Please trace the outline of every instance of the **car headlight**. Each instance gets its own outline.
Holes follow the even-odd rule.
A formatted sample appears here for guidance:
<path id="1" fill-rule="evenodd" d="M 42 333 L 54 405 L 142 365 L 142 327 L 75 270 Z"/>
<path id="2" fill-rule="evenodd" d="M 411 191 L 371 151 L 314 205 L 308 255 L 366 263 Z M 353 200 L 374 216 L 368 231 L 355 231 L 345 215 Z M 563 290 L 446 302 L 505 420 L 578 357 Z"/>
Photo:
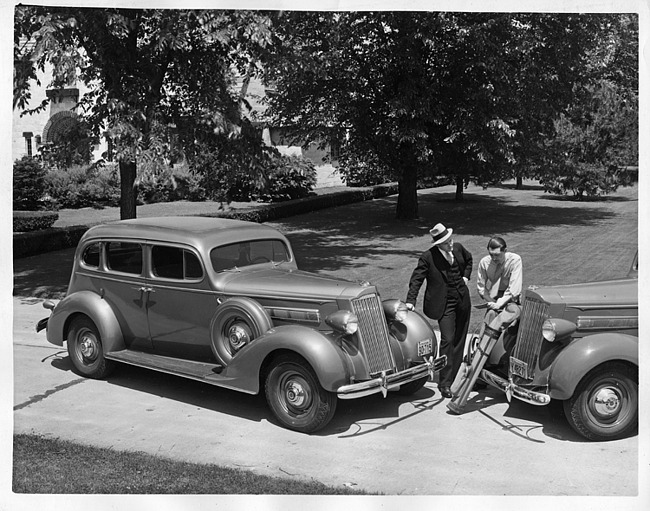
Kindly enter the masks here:
<path id="1" fill-rule="evenodd" d="M 340 310 L 328 315 L 325 319 L 326 323 L 335 330 L 345 334 L 354 334 L 358 329 L 358 317 L 352 312 L 345 310 Z"/>
<path id="2" fill-rule="evenodd" d="M 394 320 L 394 321 L 403 322 L 406 318 L 408 313 L 408 309 L 406 304 L 400 300 L 396 299 L 390 299 L 382 302 L 383 309 L 386 316 L 389 321 Z"/>
<path id="3" fill-rule="evenodd" d="M 545 321 L 542 326 L 542 334 L 545 340 L 549 342 L 553 342 L 558 338 L 565 337 L 572 334 L 577 328 L 575 324 L 569 321 L 561 319 L 552 318 Z"/>

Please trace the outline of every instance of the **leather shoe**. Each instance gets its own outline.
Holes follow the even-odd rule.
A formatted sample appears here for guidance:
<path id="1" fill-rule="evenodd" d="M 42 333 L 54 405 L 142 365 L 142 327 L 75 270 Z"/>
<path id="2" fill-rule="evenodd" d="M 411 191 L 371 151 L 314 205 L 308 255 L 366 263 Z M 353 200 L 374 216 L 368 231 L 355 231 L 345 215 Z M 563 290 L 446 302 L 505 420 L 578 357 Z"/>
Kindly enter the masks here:
<path id="1" fill-rule="evenodd" d="M 439 388 L 441 395 L 445 398 L 452 398 L 452 394 L 449 386 L 441 386 Z"/>

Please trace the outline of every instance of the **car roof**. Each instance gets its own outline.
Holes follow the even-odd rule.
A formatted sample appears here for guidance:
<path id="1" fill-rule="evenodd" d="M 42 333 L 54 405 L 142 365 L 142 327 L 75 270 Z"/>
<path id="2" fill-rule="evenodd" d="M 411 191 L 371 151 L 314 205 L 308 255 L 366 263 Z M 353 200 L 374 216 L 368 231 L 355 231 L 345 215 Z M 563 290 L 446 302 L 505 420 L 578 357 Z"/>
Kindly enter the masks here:
<path id="1" fill-rule="evenodd" d="M 281 233 L 272 227 L 257 223 L 231 219 L 210 217 L 186 216 L 166 216 L 125 220 L 103 224 L 91 228 L 84 235 L 83 239 L 96 238 L 131 238 L 154 241 L 162 241 L 188 244 L 193 246 L 210 248 L 216 245 L 252 239 L 263 239 L 276 238 L 285 239 Z"/>

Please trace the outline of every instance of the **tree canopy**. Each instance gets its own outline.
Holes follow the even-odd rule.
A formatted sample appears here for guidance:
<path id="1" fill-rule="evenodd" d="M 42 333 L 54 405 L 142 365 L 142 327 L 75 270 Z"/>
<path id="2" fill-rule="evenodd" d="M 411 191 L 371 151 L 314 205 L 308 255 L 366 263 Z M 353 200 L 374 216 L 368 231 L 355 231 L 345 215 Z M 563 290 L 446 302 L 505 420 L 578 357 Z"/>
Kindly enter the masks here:
<path id="1" fill-rule="evenodd" d="M 555 135 L 556 121 L 592 84 L 606 74 L 621 78 L 630 69 L 635 41 L 622 27 L 637 22 L 634 16 L 567 14 L 454 13 L 436 12 L 292 12 L 281 15 L 274 29 L 275 40 L 266 67 L 267 79 L 276 92 L 270 97 L 271 112 L 300 139 L 331 142 L 341 148 L 341 153 L 384 163 L 400 184 L 397 217 L 410 219 L 417 216 L 416 178 L 424 174 L 446 174 L 456 178 L 458 198 L 469 179 L 485 184 L 512 176 L 532 173 L 547 140 Z M 628 77 L 627 88 L 635 88 L 634 77 Z"/>
<path id="2" fill-rule="evenodd" d="M 122 196 L 121 218 L 135 217 L 136 192 L 135 187 L 138 166 L 144 169 L 169 156 L 170 148 L 166 134 L 167 126 L 174 124 L 196 132 L 202 131 L 231 135 L 239 133 L 243 122 L 239 96 L 232 84 L 233 69 L 243 74 L 250 71 L 254 56 L 270 40 L 270 21 L 268 16 L 252 11 L 121 9 L 96 9 L 22 6 L 16 8 L 14 43 L 14 107 L 24 108 L 30 98 L 29 84 L 48 63 L 53 67 L 52 87 L 60 88 L 79 80 L 90 87 L 90 92 L 80 99 L 79 110 L 96 134 L 102 133 L 113 142 L 120 170 Z"/>

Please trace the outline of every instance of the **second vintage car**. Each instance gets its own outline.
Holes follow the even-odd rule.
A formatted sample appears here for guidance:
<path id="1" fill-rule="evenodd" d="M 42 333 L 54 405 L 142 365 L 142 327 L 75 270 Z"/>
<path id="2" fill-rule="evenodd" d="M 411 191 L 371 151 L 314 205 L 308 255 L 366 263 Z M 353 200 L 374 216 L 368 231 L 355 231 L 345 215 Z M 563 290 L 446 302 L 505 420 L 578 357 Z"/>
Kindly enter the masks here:
<path id="1" fill-rule="evenodd" d="M 395 390 L 403 394 L 415 393 L 445 362 L 445 357 L 437 357 L 437 339 L 428 322 L 397 299 L 382 301 L 376 288 L 368 283 L 356 283 L 298 270 L 290 243 L 282 233 L 268 226 L 235 220 L 200 217 L 165 217 L 122 221 L 89 228 L 78 244 L 67 294 L 57 305 L 50 301 L 43 303 L 52 313 L 38 324 L 37 331 L 46 328 L 48 341 L 60 347 L 67 340 L 67 349 L 75 370 L 90 378 L 105 378 L 119 361 L 252 394 L 264 392 L 270 409 L 282 426 L 302 432 L 314 432 L 324 427 L 334 415 L 338 399 L 350 399 Z"/>
<path id="2" fill-rule="evenodd" d="M 639 362 L 638 329 L 638 254 L 627 276 L 613 280 L 558 286 L 531 286 L 525 293 L 519 322 L 499 340 L 481 374 L 483 380 L 504 391 L 507 395 L 535 405 L 547 405 L 552 399 L 562 402 L 566 418 L 575 431 L 589 440 L 611 440 L 630 435 L 638 426 L 638 380 Z"/>

